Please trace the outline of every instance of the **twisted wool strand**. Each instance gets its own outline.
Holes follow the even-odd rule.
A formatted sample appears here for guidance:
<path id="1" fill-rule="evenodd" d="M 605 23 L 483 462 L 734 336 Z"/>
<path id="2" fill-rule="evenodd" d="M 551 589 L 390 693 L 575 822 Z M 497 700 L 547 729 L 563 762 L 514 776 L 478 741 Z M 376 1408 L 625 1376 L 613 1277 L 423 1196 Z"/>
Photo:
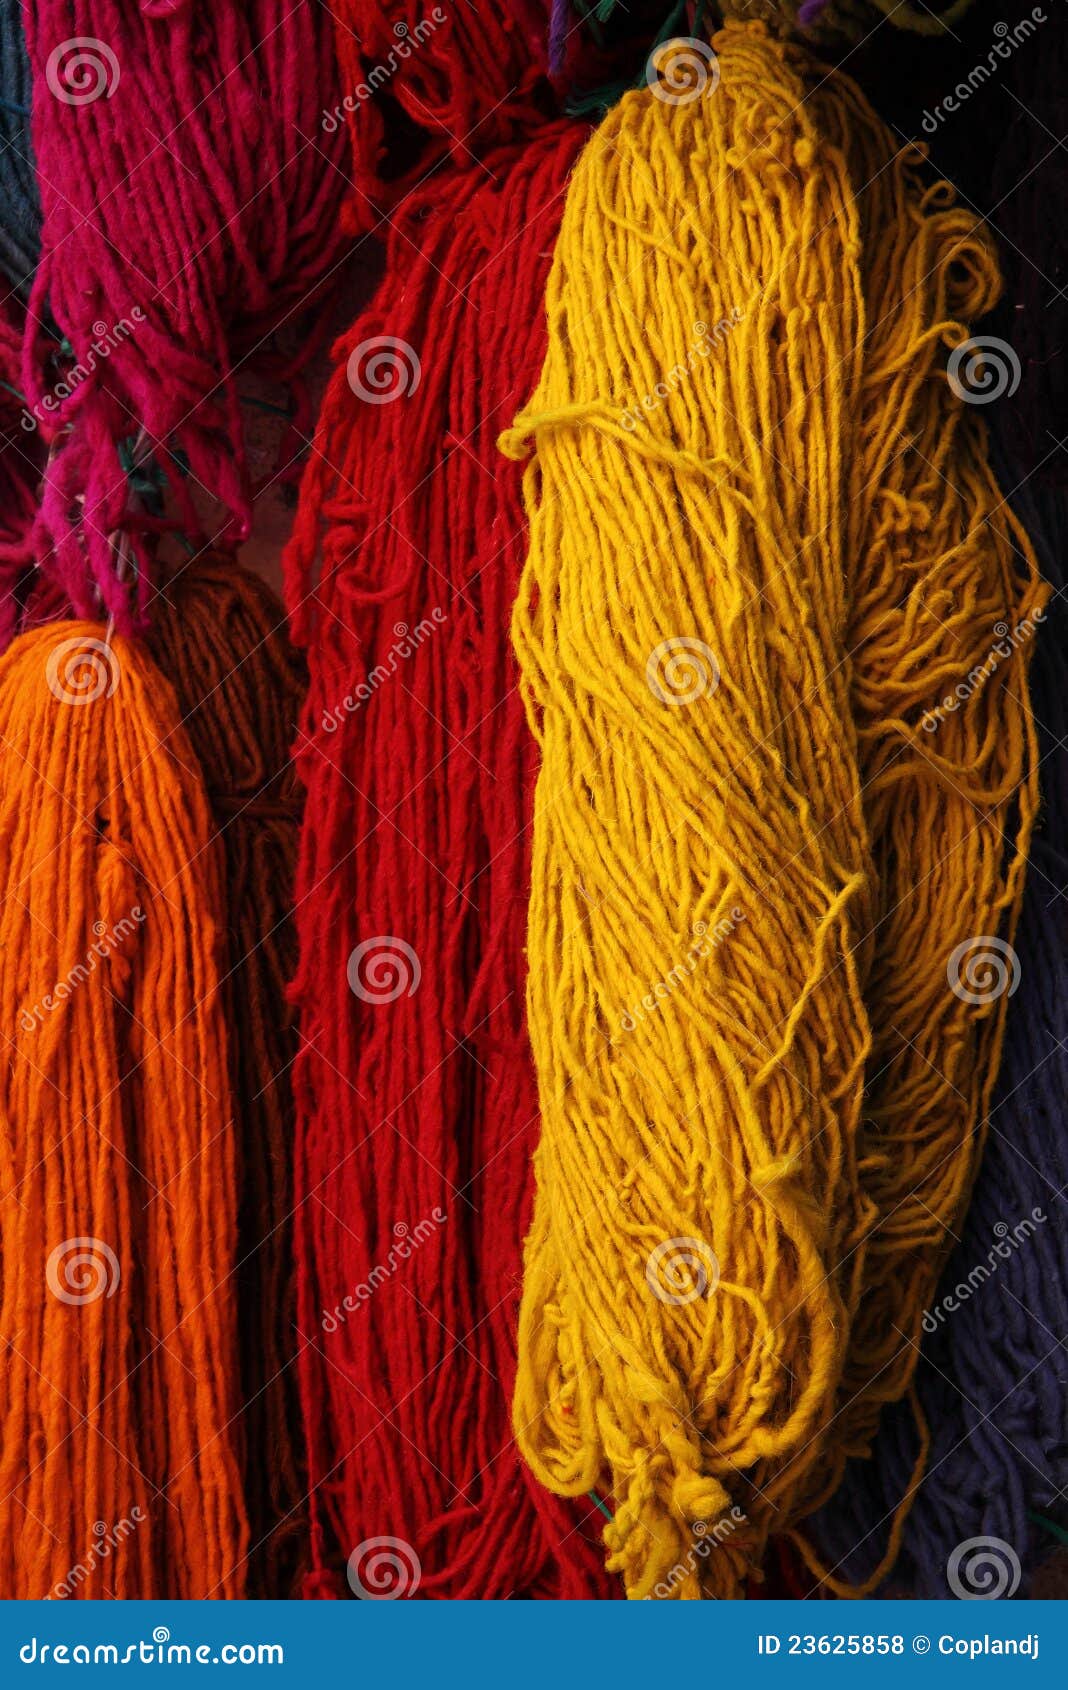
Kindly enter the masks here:
<path id="1" fill-rule="evenodd" d="M 237 1201 L 225 1024 L 219 990 L 222 884 L 203 784 L 169 686 L 139 648 L 94 623 L 64 622 L 20 636 L 0 661 L 0 869 L 4 886 L 0 976 L 7 1055 L 0 1071 L 1 1315 L 5 1378 L 0 1459 L 0 1569 L 9 1596 L 241 1597 L 247 1540 L 235 1428 L 236 1330 L 233 1294 Z M 111 1557 L 94 1554 L 97 1521 L 129 1528 Z M 70 1570 L 81 1549 L 90 1570 L 77 1582 Z"/>
<path id="2" fill-rule="evenodd" d="M 294 987 L 304 1038 L 294 1077 L 298 1108 L 297 1243 L 300 1364 L 312 1488 L 312 1595 L 344 1593 L 344 1562 L 356 1545 L 386 1534 L 406 1540 L 421 1561 L 420 1597 L 611 1596 L 594 1506 L 551 1498 L 518 1461 L 509 1425 L 523 1231 L 528 1227 L 537 1100 L 521 991 L 529 862 L 528 816 L 536 768 L 506 630 L 526 545 L 520 471 L 496 457 L 495 436 L 533 383 L 545 351 L 544 288 L 567 176 L 586 131 L 558 122 L 523 144 L 497 151 L 410 196 L 391 229 L 381 293 L 340 342 L 287 558 L 287 595 L 296 639 L 309 650 L 310 686 L 297 757 L 307 796 L 297 891 L 301 960 Z M 392 402 L 368 390 L 367 352 L 385 332 L 395 338 Z"/>
<path id="3" fill-rule="evenodd" d="M 331 14 L 323 6 L 279 0 L 144 0 L 29 0 L 23 15 L 33 79 L 32 135 L 42 202 L 41 255 L 31 291 L 21 385 L 52 449 L 34 540 L 39 566 L 58 580 L 78 615 L 110 614 L 123 632 L 143 623 L 151 585 L 152 525 L 132 511 L 117 447 L 139 429 L 170 471 L 177 462 L 229 512 L 226 540 L 247 538 L 251 523 L 251 494 L 234 369 L 284 319 L 308 303 L 345 251 L 338 215 L 345 190 L 344 135 L 319 132 L 320 105 L 336 91 L 337 69 Z M 122 534 L 137 565 L 134 581 L 120 579 L 113 554 Z M 53 318 L 71 351 L 57 351 L 45 325 Z"/>
<path id="4" fill-rule="evenodd" d="M 877 1420 L 880 1400 L 907 1388 L 920 1296 L 966 1197 L 998 1044 L 1002 1006 L 976 1011 L 948 990 L 946 964 L 957 942 L 1013 924 L 1034 800 L 1034 749 L 1020 654 L 954 715 L 932 757 L 919 719 L 989 642 L 996 617 L 1039 598 L 1032 555 L 1021 575 L 983 518 L 997 498 L 977 419 L 947 386 L 944 355 L 966 332 L 954 313 L 993 292 L 992 260 L 973 219 L 949 208 L 946 185 L 927 191 L 846 78 L 832 78 L 755 26 L 718 35 L 720 86 L 685 104 L 629 94 L 591 143 L 574 176 L 548 291 L 550 349 L 536 394 L 502 445 L 536 444 L 527 486 L 532 541 L 513 631 L 543 761 L 535 807 L 528 1011 L 543 1108 L 534 1220 L 526 1251 L 515 1422 L 521 1449 L 545 1483 L 565 1494 L 606 1482 L 617 1505 L 606 1539 L 631 1595 L 735 1594 L 770 1533 L 809 1511 Z M 874 194 L 846 151 L 855 123 L 887 169 Z M 672 671 L 670 641 L 688 641 L 692 668 Z M 702 1554 L 701 1529 L 719 1524 L 714 1554 Z"/>
<path id="5" fill-rule="evenodd" d="M 241 1172 L 236 1291 L 240 1328 L 245 1493 L 250 1525 L 249 1595 L 277 1596 L 293 1593 L 303 1556 L 306 1516 L 303 1438 L 295 1370 L 295 1302 L 291 1241 L 293 1114 L 290 1074 L 297 1034 L 286 993 L 296 962 L 292 901 L 300 812 L 298 789 L 288 755 L 303 694 L 303 672 L 285 635 L 283 607 L 261 580 L 226 557 L 208 556 L 186 565 L 157 602 L 148 648 L 176 694 L 180 715 L 201 769 L 225 864 L 227 965 L 223 986 Z"/>

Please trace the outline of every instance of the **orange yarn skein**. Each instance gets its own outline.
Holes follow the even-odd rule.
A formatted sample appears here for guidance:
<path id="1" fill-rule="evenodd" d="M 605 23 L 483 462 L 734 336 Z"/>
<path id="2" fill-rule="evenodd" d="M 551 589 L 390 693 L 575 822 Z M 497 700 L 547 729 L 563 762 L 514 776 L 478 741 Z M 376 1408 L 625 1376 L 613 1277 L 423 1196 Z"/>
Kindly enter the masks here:
<path id="1" fill-rule="evenodd" d="M 0 661 L 0 1010 L 7 1048 L 0 1070 L 0 1335 L 5 1353 L 0 1424 L 0 1583 L 6 1596 L 240 1597 L 247 1538 L 235 1437 L 236 1326 L 233 1288 L 237 1203 L 226 1031 L 219 988 L 222 896 L 220 865 L 201 775 L 168 686 L 140 647 L 92 622 L 63 622 L 20 635 Z"/>

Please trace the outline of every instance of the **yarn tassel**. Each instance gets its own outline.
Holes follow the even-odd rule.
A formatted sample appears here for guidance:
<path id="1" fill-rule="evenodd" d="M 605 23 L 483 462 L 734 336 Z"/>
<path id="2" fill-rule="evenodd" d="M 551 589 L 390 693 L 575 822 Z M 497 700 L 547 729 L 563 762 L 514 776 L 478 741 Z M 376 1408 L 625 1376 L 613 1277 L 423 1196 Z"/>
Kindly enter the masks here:
<path id="1" fill-rule="evenodd" d="M 6 891 L 0 921 L 0 985 L 7 1052 L 0 1071 L 0 1314 L 5 1380 L 0 1448 L 0 1567 L 7 1596 L 230 1597 L 243 1595 L 247 1540 L 237 1447 L 235 1266 L 237 1175 L 219 965 L 224 910 L 220 868 L 202 780 L 170 689 L 140 648 L 96 623 L 66 622 L 22 635 L 0 660 L 0 875 Z"/>
<path id="2" fill-rule="evenodd" d="M 238 1221 L 236 1293 L 241 1351 L 242 1440 L 246 1462 L 245 1492 L 251 1535 L 247 1594 L 275 1598 L 293 1593 L 307 1548 L 303 1441 L 295 1372 L 295 1309 L 291 1244 L 293 1117 L 290 1071 L 297 1039 L 285 992 L 296 963 L 292 903 L 300 808 L 296 782 L 288 757 L 303 693 L 303 673 L 285 635 L 283 607 L 261 580 L 226 557 L 205 557 L 186 565 L 158 601 L 148 649 L 175 691 L 179 712 L 203 775 L 216 836 L 221 841 L 225 866 L 228 952 L 223 993 L 229 1037 L 230 1075 L 243 1174 Z"/>

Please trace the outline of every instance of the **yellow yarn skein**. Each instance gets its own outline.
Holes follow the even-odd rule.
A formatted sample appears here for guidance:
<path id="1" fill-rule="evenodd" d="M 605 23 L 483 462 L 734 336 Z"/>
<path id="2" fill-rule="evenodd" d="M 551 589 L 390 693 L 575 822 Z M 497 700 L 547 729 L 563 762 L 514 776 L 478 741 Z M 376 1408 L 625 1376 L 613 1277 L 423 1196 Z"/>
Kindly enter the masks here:
<path id="1" fill-rule="evenodd" d="M 991 262 L 974 223 L 924 200 L 903 166 L 861 205 L 851 129 L 862 109 L 868 150 L 893 144 L 845 79 L 808 89 L 809 59 L 755 27 L 730 27 L 715 39 L 720 81 L 697 99 L 630 93 L 604 122 L 574 172 L 548 290 L 549 348 L 537 393 L 501 446 L 513 455 L 535 448 L 525 487 L 532 535 L 512 631 L 543 763 L 535 801 L 527 1007 L 543 1112 L 534 1216 L 526 1250 L 515 1409 L 516 1438 L 536 1474 L 562 1495 L 607 1485 L 616 1506 L 605 1540 L 630 1596 L 737 1595 L 772 1530 L 786 1530 L 834 1484 L 845 1454 L 836 1411 L 862 1443 L 888 1373 L 900 1396 L 914 1360 L 887 1320 L 908 1331 L 966 1189 L 997 1052 L 1001 1011 L 980 1015 L 948 991 L 943 943 L 1011 924 L 1034 803 L 1034 746 L 1015 649 L 996 690 L 968 700 L 934 756 L 918 723 L 980 640 L 991 605 L 1006 616 L 1033 590 L 1033 559 L 1018 580 L 1008 538 L 983 526 L 997 504 L 978 429 L 937 369 L 939 344 L 966 331 L 943 311 L 958 250 L 990 277 Z M 950 1054 L 967 1098 L 936 1074 L 924 1084 L 892 1023 L 905 983 L 935 1020 L 919 1050 Z M 892 1207 L 910 1186 L 899 1153 L 915 1156 L 924 1188 L 903 1224 Z M 914 1141 L 898 1108 L 897 1085 L 924 1117 Z M 924 1256 L 922 1271 L 901 1273 L 905 1242 Z"/>

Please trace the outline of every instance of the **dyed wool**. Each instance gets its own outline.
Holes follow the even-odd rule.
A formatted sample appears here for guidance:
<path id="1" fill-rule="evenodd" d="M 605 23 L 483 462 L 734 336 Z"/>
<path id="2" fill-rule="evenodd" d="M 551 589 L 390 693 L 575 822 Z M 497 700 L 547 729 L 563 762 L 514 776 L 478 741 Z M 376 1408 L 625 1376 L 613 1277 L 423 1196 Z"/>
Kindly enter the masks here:
<path id="1" fill-rule="evenodd" d="M 519 1463 L 509 1428 L 522 1235 L 529 1221 L 529 1166 L 538 1110 L 521 991 L 535 749 L 526 732 L 506 630 L 526 541 L 518 471 L 498 460 L 493 440 L 534 380 L 546 344 L 541 302 L 566 179 L 584 132 L 562 124 L 411 196 L 393 227 L 381 295 L 339 346 L 287 562 L 287 591 L 294 636 L 308 651 L 311 680 L 297 767 L 308 792 L 296 898 L 301 957 L 295 988 L 304 1039 L 295 1072 L 298 1124 L 296 1247 L 302 1385 L 312 1488 L 312 1595 L 345 1594 L 345 1557 L 383 1535 L 409 1545 L 420 1597 L 610 1595 L 594 1506 L 549 1498 Z M 357 1553 L 349 1582 L 375 1576 Z"/>
<path id="2" fill-rule="evenodd" d="M 21 0 L 0 0 L 0 271 L 20 294 L 28 289 L 37 261 L 40 236 L 40 207 L 29 130 L 31 82 L 23 32 Z"/>
<path id="3" fill-rule="evenodd" d="M 336 87 L 333 29 L 327 8 L 266 0 L 130 5 L 121 0 L 29 0 L 23 11 L 33 79 L 33 139 L 42 199 L 41 257 L 33 285 L 21 386 L 53 450 L 37 525 L 36 550 L 41 569 L 59 581 L 78 615 L 109 612 L 122 630 L 140 624 L 149 594 L 153 522 L 132 510 L 118 448 L 140 427 L 150 446 L 170 468 L 178 460 L 233 515 L 227 538 L 245 537 L 250 523 L 250 492 L 234 378 L 235 364 L 282 320 L 304 306 L 345 250 L 338 214 L 345 187 L 343 138 L 318 131 L 320 106 Z M 120 533 L 137 565 L 133 582 L 114 567 Z M 49 311 L 70 349 L 57 354 L 42 325 Z"/>
<path id="4" fill-rule="evenodd" d="M 371 230 L 392 203 L 446 155 L 464 170 L 496 145 L 537 128 L 554 107 L 547 81 L 547 0 L 509 0 L 507 7 L 436 5 L 414 0 L 334 0 L 341 97 L 333 106 L 325 102 L 319 121 L 329 134 L 348 123 L 353 152 L 352 176 L 355 198 L 346 206 L 350 228 Z"/>
<path id="5" fill-rule="evenodd" d="M 1068 1152 L 1060 1126 L 1068 1079 L 1064 1021 L 1066 974 L 1059 907 L 1068 883 L 1068 766 L 1064 747 L 1068 739 L 1068 614 L 1058 593 L 1037 633 L 1031 685 L 1042 754 L 1043 818 L 1035 839 L 1016 948 L 1017 958 L 992 967 L 988 982 L 1013 984 L 1003 1061 L 984 1154 L 962 1233 L 922 1322 L 923 1359 L 917 1371 L 916 1394 L 932 1436 L 929 1468 L 913 1499 L 894 1581 L 928 1598 L 956 1595 L 951 1569 L 966 1589 L 979 1589 L 984 1575 L 1002 1588 L 1029 1578 L 1052 1541 L 1035 1515 L 1068 1525 L 1063 1496 L 1068 1484 L 1068 1441 L 1060 1337 L 1068 1328 L 1068 1252 L 1063 1225 Z M 908 1495 L 918 1447 L 913 1416 L 902 1408 L 886 1413 L 870 1462 L 851 1466 L 839 1491 L 814 1524 L 813 1533 L 838 1576 L 866 1580 L 885 1555 L 886 1523 Z M 1063 592 L 1068 514 L 1062 494 L 1048 491 L 1033 498 L 1023 489 L 1014 495 L 1050 581 Z M 994 1542 L 985 1564 L 981 1555 L 972 1569 L 952 1559 L 959 1546 L 980 1538 Z"/>
<path id="6" fill-rule="evenodd" d="M 236 1329 L 234 1291 L 237 1197 L 226 1032 L 219 986 L 224 897 L 204 787 L 170 687 L 139 648 L 95 623 L 66 622 L 22 635 L 0 660 L 0 874 L 3 886 L 0 988 L 8 1046 L 0 1077 L 0 1315 L 5 1377 L 0 1444 L 0 1575 L 7 1596 L 229 1597 L 243 1595 L 247 1538 L 236 1444 Z M 96 1521 L 118 1538 L 103 1554 Z"/>
<path id="7" fill-rule="evenodd" d="M 970 1185 L 998 1056 L 1004 1001 L 976 1005 L 952 988 L 980 935 L 1011 941 L 1036 797 L 1023 646 L 941 723 L 934 750 L 923 719 L 989 649 L 994 624 L 1042 607 L 1033 560 L 985 522 L 999 502 L 978 419 L 947 380 L 947 363 L 997 289 L 983 233 L 891 138 L 849 82 L 768 39 L 759 24 L 718 35 L 719 88 L 688 103 L 628 94 L 583 155 L 572 183 L 548 289 L 550 347 L 534 399 L 502 442 L 511 456 L 534 444 L 526 491 L 532 538 L 513 631 L 543 761 L 535 806 L 527 1004 L 543 1112 L 534 1220 L 526 1251 L 515 1422 L 521 1449 L 545 1484 L 562 1495 L 607 1485 L 617 1506 L 605 1540 L 631 1595 L 736 1595 L 769 1537 L 812 1510 L 874 1431 L 881 1403 L 907 1390 L 920 1318 Z"/>
<path id="8" fill-rule="evenodd" d="M 14 630 L 17 614 L 16 587 L 32 563 L 33 553 L 31 537 L 35 511 L 35 491 L 42 467 L 38 440 L 21 427 L 22 404 L 18 387 L 21 334 L 21 312 L 10 299 L 0 303 L 0 651 L 6 646 Z"/>
<path id="9" fill-rule="evenodd" d="M 288 755 L 303 694 L 302 673 L 285 635 L 283 607 L 257 577 L 221 556 L 189 563 L 156 604 L 149 649 L 175 691 L 181 718 L 200 766 L 225 863 L 228 959 L 223 985 L 240 1168 L 236 1293 L 241 1345 L 241 1431 L 246 1463 L 245 1493 L 251 1533 L 248 1594 L 277 1597 L 292 1594 L 304 1545 L 306 1518 L 303 1440 L 295 1369 L 295 1299 L 291 1247 L 293 1119 L 290 1073 L 297 1040 L 285 992 L 295 964 L 292 896 L 299 826 L 298 794 Z"/>

